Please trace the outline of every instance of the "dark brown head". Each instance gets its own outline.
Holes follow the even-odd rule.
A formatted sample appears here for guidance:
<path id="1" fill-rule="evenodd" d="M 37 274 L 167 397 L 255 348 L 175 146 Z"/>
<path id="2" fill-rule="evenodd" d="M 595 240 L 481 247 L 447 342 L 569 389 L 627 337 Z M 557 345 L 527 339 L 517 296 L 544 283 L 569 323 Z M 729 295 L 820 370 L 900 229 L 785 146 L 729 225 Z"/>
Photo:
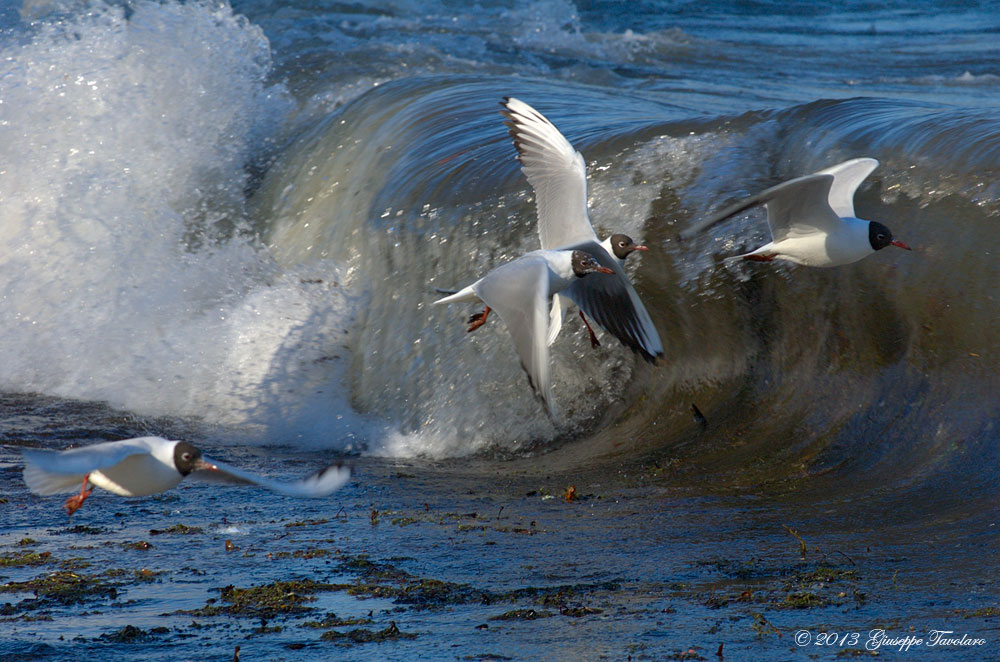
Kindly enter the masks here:
<path id="1" fill-rule="evenodd" d="M 596 259 L 590 254 L 579 250 L 572 251 L 572 266 L 574 273 L 577 277 L 582 277 L 592 273 L 597 273 L 614 274 L 614 270 L 600 265 Z"/>
<path id="2" fill-rule="evenodd" d="M 889 245 L 891 245 L 908 250 L 912 250 L 908 245 L 898 240 L 894 240 L 891 231 L 884 225 L 875 221 L 869 221 L 869 241 L 873 250 L 877 251 Z"/>
<path id="3" fill-rule="evenodd" d="M 610 237 L 610 242 L 613 253 L 620 260 L 625 260 L 633 251 L 646 251 L 649 249 L 644 245 L 636 244 L 632 238 L 623 234 L 615 234 Z"/>
<path id="4" fill-rule="evenodd" d="M 196 469 L 201 462 L 201 451 L 185 441 L 181 441 L 176 444 L 174 451 L 174 463 L 177 470 L 182 476 L 186 476 Z"/>

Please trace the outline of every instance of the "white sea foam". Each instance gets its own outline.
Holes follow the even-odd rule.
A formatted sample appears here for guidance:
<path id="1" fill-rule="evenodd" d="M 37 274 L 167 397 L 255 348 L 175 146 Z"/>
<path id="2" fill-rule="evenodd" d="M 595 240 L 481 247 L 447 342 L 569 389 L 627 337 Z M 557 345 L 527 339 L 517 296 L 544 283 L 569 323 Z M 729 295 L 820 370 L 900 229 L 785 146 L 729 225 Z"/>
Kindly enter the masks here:
<path id="1" fill-rule="evenodd" d="M 322 265 L 307 274 L 278 269 L 250 232 L 243 206 L 247 166 L 293 105 L 282 88 L 265 82 L 270 67 L 269 44 L 260 30 L 219 4 L 137 2 L 124 9 L 94 5 L 86 13 L 37 20 L 28 33 L 7 39 L 0 56 L 5 65 L 0 106 L 0 283 L 0 318 L 5 320 L 0 347 L 0 389 L 104 401 L 142 414 L 179 416 L 264 433 L 269 441 L 299 440 L 348 445 L 366 421 L 352 413 L 340 382 L 347 357 L 342 345 L 356 304 L 334 265 Z"/>

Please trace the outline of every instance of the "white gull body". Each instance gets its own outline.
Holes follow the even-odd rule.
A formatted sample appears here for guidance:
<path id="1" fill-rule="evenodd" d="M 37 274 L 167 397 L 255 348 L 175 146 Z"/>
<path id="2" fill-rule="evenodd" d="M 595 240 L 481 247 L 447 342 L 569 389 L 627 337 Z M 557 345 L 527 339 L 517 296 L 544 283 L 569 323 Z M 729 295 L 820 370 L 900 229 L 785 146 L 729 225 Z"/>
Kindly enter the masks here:
<path id="1" fill-rule="evenodd" d="M 782 183 L 723 210 L 683 232 L 681 236 L 687 238 L 753 206 L 765 204 L 772 241 L 751 252 L 734 257 L 762 261 L 780 259 L 810 267 L 833 267 L 857 262 L 890 244 L 910 251 L 906 244 L 893 239 L 891 231 L 881 223 L 856 218 L 853 199 L 859 185 L 879 164 L 874 158 L 859 158 L 846 161 L 816 173 Z"/>
<path id="2" fill-rule="evenodd" d="M 256 485 L 285 495 L 301 497 L 320 497 L 329 495 L 344 485 L 351 475 L 347 467 L 331 466 L 303 480 L 292 482 L 274 481 L 204 457 L 199 450 L 188 443 L 152 436 L 96 444 L 62 451 L 22 449 L 24 464 L 23 478 L 30 491 L 41 496 L 76 491 L 85 491 L 86 482 L 121 496 L 145 496 L 162 492 L 175 487 L 187 476 L 222 483 Z"/>

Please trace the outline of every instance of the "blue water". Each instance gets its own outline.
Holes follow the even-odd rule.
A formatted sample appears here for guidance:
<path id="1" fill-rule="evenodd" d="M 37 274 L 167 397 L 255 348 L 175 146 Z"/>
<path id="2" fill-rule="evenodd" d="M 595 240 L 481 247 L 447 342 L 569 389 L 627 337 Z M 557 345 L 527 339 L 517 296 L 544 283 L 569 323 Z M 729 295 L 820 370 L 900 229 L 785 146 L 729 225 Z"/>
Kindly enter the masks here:
<path id="1" fill-rule="evenodd" d="M 27 495 L 18 474 L 20 444 L 55 447 L 144 434 L 176 436 L 285 476 L 301 461 L 347 457 L 359 462 L 356 481 L 333 504 L 308 506 L 316 516 L 345 507 L 353 528 L 337 541 L 345 555 L 408 556 L 410 573 L 505 587 L 545 581 L 517 565 L 543 566 L 566 545 L 559 533 L 578 520 L 535 492 L 573 484 L 617 506 L 574 527 L 578 565 L 560 569 L 560 582 L 624 581 L 625 588 L 600 597 L 617 616 L 585 628 L 552 618 L 492 629 L 491 647 L 478 648 L 480 607 L 448 607 L 440 620 L 404 612 L 399 627 L 421 629 L 420 644 L 377 643 L 379 655 L 398 660 L 454 642 L 458 658 L 508 650 L 514 659 L 661 658 L 692 645 L 711 659 L 725 618 L 740 656 L 803 659 L 789 638 L 796 627 L 838 626 L 860 630 L 888 621 L 893 631 L 948 625 L 991 636 L 990 621 L 962 614 L 997 604 L 997 574 L 981 562 L 997 549 L 995 529 L 1000 306 L 997 299 L 1000 136 L 1000 3 L 536 2 L 255 2 L 5 3 L 0 6 L 0 436 L 6 553 L 27 536 L 56 551 L 74 534 L 40 535 L 59 518 L 58 500 Z M 466 311 L 431 307 L 436 288 L 455 288 L 537 245 L 533 202 L 498 110 L 503 96 L 515 94 L 547 114 L 587 161 L 590 210 L 599 233 L 623 230 L 652 248 L 628 268 L 667 348 L 663 363 L 651 369 L 608 337 L 595 352 L 577 320 L 571 320 L 552 349 L 554 391 L 566 424 L 554 427 L 529 391 L 502 323 L 465 335 Z M 747 213 L 683 243 L 679 231 L 743 196 L 858 155 L 881 163 L 857 194 L 858 215 L 886 223 L 914 252 L 888 250 L 834 271 L 724 261 L 767 240 L 762 212 Z M 704 559 L 721 556 L 769 566 L 772 580 L 795 564 L 797 543 L 786 523 L 829 556 L 850 555 L 868 599 L 801 613 L 736 599 L 746 586 L 727 592 L 734 613 L 706 606 L 706 584 L 734 580 Z M 524 518 L 550 516 L 549 535 L 479 538 L 432 526 L 370 526 L 369 510 L 465 512 L 490 484 L 490 507 L 524 503 Z M 260 582 L 253 565 L 228 564 L 190 586 L 175 556 L 166 556 L 164 593 L 187 605 L 222 585 Z M 19 621 L 17 646 L 36 646 L 41 660 L 76 654 L 56 642 L 75 626 L 68 611 L 51 621 Z M 253 517 L 278 523 L 252 534 L 269 545 L 302 505 L 267 499 Z M 222 516 L 193 489 L 181 491 L 185 524 L 216 525 Z M 86 628 L 85 639 L 119 628 L 138 613 L 121 604 Z M 92 509 L 147 519 L 149 503 L 106 498 Z M 171 607 L 154 594 L 142 609 L 145 629 Z M 268 653 L 278 659 L 305 659 L 276 633 Z M 109 516 L 104 536 L 118 544 L 133 535 Z M 199 643 L 215 657 L 231 656 L 233 641 Z M 787 635 L 757 635 L 755 612 Z M 982 659 L 983 650 L 954 649 L 952 659 Z M 706 430 L 691 417 L 692 402 L 707 416 Z M 530 654 L 531 641 L 545 641 L 549 656 Z M 671 585 L 698 583 L 698 598 Z M 631 602 L 634 591 L 651 597 L 641 609 Z"/>

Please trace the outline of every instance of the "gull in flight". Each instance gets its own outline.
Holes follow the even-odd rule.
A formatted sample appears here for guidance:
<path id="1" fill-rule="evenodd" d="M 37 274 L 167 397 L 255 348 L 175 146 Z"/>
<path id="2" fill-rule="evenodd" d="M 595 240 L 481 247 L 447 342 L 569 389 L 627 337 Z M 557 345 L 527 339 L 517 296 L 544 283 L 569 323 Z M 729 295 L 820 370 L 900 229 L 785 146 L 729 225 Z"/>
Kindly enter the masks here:
<path id="1" fill-rule="evenodd" d="M 471 317 L 468 332 L 472 332 L 483 325 L 491 311 L 495 310 L 508 327 L 523 368 L 527 374 L 529 383 L 542 402 L 548 415 L 555 420 L 556 416 L 551 390 L 548 343 L 549 323 L 548 307 L 553 296 L 576 282 L 598 277 L 617 278 L 613 269 L 603 265 L 590 254 L 580 250 L 535 250 L 496 268 L 475 282 L 453 294 L 433 302 L 439 304 L 459 302 L 483 302 L 486 310 Z"/>
<path id="2" fill-rule="evenodd" d="M 324 497 L 342 487 L 350 477 L 349 468 L 333 465 L 297 482 L 280 482 L 257 476 L 202 456 L 201 451 L 189 443 L 157 437 L 144 437 L 102 443 L 61 451 L 22 449 L 24 463 L 23 478 L 30 491 L 41 496 L 81 490 L 66 500 L 65 507 L 70 516 L 80 508 L 96 486 L 122 496 L 148 496 L 173 488 L 189 475 L 208 481 L 259 486 L 284 495 L 299 497 Z"/>
<path id="3" fill-rule="evenodd" d="M 873 158 L 857 158 L 836 165 L 813 174 L 793 179 L 768 189 L 721 211 L 681 233 L 681 238 L 688 238 L 732 216 L 757 205 L 765 204 L 772 241 L 751 252 L 734 257 L 757 261 L 787 260 L 804 266 L 831 267 L 853 263 L 889 245 L 911 251 L 907 244 L 894 239 L 891 230 L 881 223 L 859 219 L 855 215 L 853 200 L 855 192 L 862 182 L 879 164 Z"/>
<path id="4" fill-rule="evenodd" d="M 503 100 L 501 113 L 505 118 L 524 173 L 535 192 L 540 242 L 543 249 L 577 249 L 592 254 L 600 263 L 614 272 L 613 277 L 594 277 L 577 281 L 558 293 L 552 305 L 547 343 L 551 345 L 561 328 L 563 311 L 571 302 L 576 304 L 589 332 L 592 346 L 600 345 L 584 313 L 646 360 L 652 362 L 663 355 L 662 343 L 650 317 L 623 269 L 626 258 L 635 251 L 646 251 L 647 247 L 636 243 L 625 234 L 614 234 L 602 241 L 598 240 L 588 216 L 586 170 L 583 158 L 553 124 L 539 112 L 519 99 L 508 97 Z"/>

